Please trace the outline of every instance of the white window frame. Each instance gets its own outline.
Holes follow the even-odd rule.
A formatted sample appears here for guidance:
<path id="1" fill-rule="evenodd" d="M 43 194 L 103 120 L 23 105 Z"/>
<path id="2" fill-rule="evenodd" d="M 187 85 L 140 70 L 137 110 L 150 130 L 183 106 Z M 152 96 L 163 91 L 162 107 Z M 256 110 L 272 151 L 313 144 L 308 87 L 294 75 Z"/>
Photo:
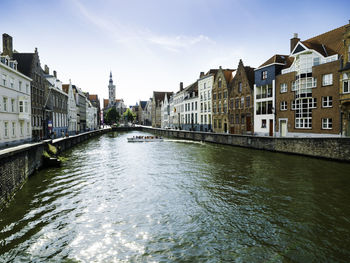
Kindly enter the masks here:
<path id="1" fill-rule="evenodd" d="M 322 75 L 322 86 L 326 86 L 333 85 L 333 74 L 332 73 L 328 74 Z"/>
<path id="2" fill-rule="evenodd" d="M 346 93 L 350 93 L 350 73 L 344 73 L 343 76 L 343 80 L 342 87 L 343 93 L 348 94 Z M 345 90 L 345 83 L 347 86 L 347 90 Z"/>
<path id="3" fill-rule="evenodd" d="M 281 83 L 280 86 L 280 93 L 285 93 L 289 90 L 288 89 L 287 83 Z"/>
<path id="4" fill-rule="evenodd" d="M 282 111 L 286 111 L 287 109 L 287 101 L 282 101 L 280 104 L 280 110 Z"/>
<path id="5" fill-rule="evenodd" d="M 332 96 L 324 96 L 326 97 L 322 97 L 322 107 L 324 108 L 328 108 L 333 107 L 333 101 Z"/>
<path id="6" fill-rule="evenodd" d="M 322 118 L 322 129 L 326 129 L 328 130 L 333 129 L 332 122 L 332 118 Z"/>

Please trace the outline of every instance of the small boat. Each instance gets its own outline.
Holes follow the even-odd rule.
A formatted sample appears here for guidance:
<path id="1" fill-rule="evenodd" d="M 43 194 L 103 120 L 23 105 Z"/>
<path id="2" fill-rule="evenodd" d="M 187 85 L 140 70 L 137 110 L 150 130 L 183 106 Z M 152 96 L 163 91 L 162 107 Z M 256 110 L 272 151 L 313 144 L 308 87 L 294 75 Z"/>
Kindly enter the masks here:
<path id="1" fill-rule="evenodd" d="M 162 142 L 163 140 L 163 138 L 158 136 L 134 136 L 131 138 L 127 138 L 127 141 L 130 142 Z"/>

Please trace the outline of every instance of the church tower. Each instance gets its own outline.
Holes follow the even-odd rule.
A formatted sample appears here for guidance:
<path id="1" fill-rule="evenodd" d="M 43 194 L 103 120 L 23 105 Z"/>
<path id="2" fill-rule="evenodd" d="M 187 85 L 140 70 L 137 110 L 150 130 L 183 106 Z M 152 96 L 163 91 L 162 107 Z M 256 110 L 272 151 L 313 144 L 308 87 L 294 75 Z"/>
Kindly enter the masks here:
<path id="1" fill-rule="evenodd" d="M 108 88 L 109 90 L 109 106 L 114 104 L 116 99 L 115 90 L 115 85 L 113 85 L 112 72 L 110 72 L 110 76 Z"/>

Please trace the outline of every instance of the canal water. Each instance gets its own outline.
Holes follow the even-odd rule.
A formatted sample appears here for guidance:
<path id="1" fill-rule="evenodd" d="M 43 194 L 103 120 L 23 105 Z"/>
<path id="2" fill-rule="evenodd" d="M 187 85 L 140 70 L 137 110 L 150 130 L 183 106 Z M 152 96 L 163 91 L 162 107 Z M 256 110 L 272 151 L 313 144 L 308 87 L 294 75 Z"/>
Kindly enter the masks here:
<path id="1" fill-rule="evenodd" d="M 350 165 L 342 163 L 213 144 L 173 140 L 149 143 L 127 143 L 127 137 L 148 134 L 140 132 L 125 133 L 110 133 L 84 143 L 65 153 L 68 160 L 61 168 L 46 169 L 34 174 L 17 194 L 9 206 L 0 212 L 0 262 L 350 262 Z"/>

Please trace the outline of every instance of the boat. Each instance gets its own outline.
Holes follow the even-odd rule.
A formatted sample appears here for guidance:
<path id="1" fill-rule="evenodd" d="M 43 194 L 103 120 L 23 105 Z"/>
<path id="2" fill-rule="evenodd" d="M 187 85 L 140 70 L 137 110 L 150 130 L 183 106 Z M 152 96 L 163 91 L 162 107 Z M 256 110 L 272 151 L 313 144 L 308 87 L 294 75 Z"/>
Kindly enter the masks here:
<path id="1" fill-rule="evenodd" d="M 127 141 L 130 142 L 162 142 L 163 140 L 163 138 L 158 136 L 134 136 L 131 138 L 127 138 Z"/>

